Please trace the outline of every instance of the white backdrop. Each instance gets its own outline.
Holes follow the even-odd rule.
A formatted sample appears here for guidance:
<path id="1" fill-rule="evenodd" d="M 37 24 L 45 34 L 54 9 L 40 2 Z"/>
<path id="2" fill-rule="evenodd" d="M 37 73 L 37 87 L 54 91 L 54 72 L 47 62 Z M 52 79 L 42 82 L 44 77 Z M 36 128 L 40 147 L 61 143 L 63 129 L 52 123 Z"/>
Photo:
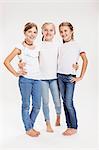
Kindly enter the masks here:
<path id="1" fill-rule="evenodd" d="M 57 149 L 55 148 L 65 149 L 69 148 L 73 149 L 75 148 L 76 150 L 81 148 L 84 149 L 97 149 L 98 145 L 97 144 L 99 130 L 98 129 L 98 82 L 97 76 L 98 74 L 98 67 L 97 69 L 98 61 L 98 14 L 98 9 L 99 5 L 98 1 L 93 0 L 89 1 L 77 1 L 73 2 L 71 1 L 60 1 L 62 2 L 54 1 L 40 1 L 42 2 L 36 1 L 35 3 L 30 1 L 10 2 L 12 1 L 4 2 L 0 2 L 0 16 L 1 20 L 0 25 L 0 42 L 0 88 L 0 131 L 1 129 L 0 139 L 1 147 L 6 149 L 15 148 L 32 148 L 39 149 L 50 148 Z M 50 108 L 51 120 L 53 127 L 55 131 L 52 135 L 45 132 L 45 124 L 43 115 L 41 110 L 36 122 L 36 126 L 41 132 L 41 136 L 37 139 L 32 139 L 24 135 L 24 129 L 23 124 L 21 118 L 21 104 L 20 95 L 17 82 L 19 80 L 11 74 L 6 69 L 3 64 L 4 59 L 9 53 L 13 49 L 17 42 L 22 41 L 24 37 L 23 34 L 23 26 L 29 21 L 33 21 L 38 25 L 39 31 L 37 41 L 41 40 L 41 25 L 45 22 L 52 22 L 56 25 L 57 31 L 56 38 L 60 38 L 58 31 L 58 25 L 63 21 L 70 21 L 74 26 L 75 38 L 81 45 L 84 50 L 86 50 L 89 62 L 87 70 L 84 79 L 77 84 L 75 92 L 75 105 L 77 112 L 78 117 L 79 129 L 78 134 L 72 137 L 64 137 L 60 134 L 66 129 L 65 124 L 64 113 L 62 109 L 61 126 L 62 127 L 56 128 L 54 124 L 55 120 L 55 111 L 51 96 L 50 97 Z M 17 57 L 13 63 L 16 68 Z"/>

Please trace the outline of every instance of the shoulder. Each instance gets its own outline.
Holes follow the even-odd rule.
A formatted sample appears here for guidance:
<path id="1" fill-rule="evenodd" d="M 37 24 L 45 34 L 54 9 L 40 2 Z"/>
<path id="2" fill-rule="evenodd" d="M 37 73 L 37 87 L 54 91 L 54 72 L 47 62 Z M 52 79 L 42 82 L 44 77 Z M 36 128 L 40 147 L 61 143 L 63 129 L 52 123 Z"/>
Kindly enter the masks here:
<path id="1" fill-rule="evenodd" d="M 69 42 L 69 44 L 75 47 L 80 47 L 80 45 L 77 41 L 73 40 Z"/>
<path id="2" fill-rule="evenodd" d="M 35 49 L 38 49 L 36 50 L 41 51 L 42 48 L 44 43 L 41 41 L 37 42 L 35 44 Z"/>
<path id="3" fill-rule="evenodd" d="M 24 47 L 22 43 L 17 43 L 15 46 L 15 48 L 20 50 L 21 52 L 24 48 Z"/>
<path id="4" fill-rule="evenodd" d="M 34 49 L 35 51 L 40 52 L 41 46 L 41 42 L 35 42 L 34 45 Z"/>
<path id="5" fill-rule="evenodd" d="M 81 53 L 86 53 L 86 51 L 84 47 L 83 45 L 82 47 L 82 44 L 78 42 L 75 42 L 75 44 L 78 49 L 81 55 Z"/>

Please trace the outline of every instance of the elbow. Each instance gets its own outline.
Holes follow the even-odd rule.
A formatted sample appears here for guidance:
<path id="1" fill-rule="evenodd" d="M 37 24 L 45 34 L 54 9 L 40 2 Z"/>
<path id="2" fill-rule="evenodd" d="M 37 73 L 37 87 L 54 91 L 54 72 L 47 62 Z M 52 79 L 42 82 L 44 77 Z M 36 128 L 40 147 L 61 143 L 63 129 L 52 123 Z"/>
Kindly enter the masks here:
<path id="1" fill-rule="evenodd" d="M 9 63 L 7 59 L 5 59 L 3 63 L 7 68 L 8 63 Z"/>
<path id="2" fill-rule="evenodd" d="M 83 63 L 87 65 L 86 66 L 88 65 L 88 61 L 87 57 L 84 57 L 83 59 Z"/>
<path id="3" fill-rule="evenodd" d="M 88 59 L 86 57 L 86 65 L 88 65 Z"/>
<path id="4" fill-rule="evenodd" d="M 6 60 L 4 60 L 3 64 L 6 66 Z"/>

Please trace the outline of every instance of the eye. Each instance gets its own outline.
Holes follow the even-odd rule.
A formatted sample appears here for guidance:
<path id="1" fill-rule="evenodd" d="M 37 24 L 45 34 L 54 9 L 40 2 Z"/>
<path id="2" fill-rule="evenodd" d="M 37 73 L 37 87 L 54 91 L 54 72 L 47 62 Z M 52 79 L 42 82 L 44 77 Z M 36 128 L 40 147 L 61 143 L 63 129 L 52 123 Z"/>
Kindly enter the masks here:
<path id="1" fill-rule="evenodd" d="M 64 32 L 67 32 L 67 30 L 64 30 Z"/>
<path id="2" fill-rule="evenodd" d="M 64 31 L 60 31 L 61 35 L 63 32 Z"/>
<path id="3" fill-rule="evenodd" d="M 35 34 L 37 34 L 37 31 L 34 31 Z"/>
<path id="4" fill-rule="evenodd" d="M 44 29 L 44 31 L 47 31 L 47 29 Z"/>
<path id="5" fill-rule="evenodd" d="M 29 33 L 33 32 L 29 30 L 28 33 Z"/>

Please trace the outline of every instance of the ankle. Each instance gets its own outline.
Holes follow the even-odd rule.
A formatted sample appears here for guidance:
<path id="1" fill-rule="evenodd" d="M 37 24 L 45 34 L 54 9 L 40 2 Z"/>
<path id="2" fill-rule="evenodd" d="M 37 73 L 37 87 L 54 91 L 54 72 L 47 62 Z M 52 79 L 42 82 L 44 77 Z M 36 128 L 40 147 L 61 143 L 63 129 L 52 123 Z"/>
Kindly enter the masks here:
<path id="1" fill-rule="evenodd" d="M 57 119 L 60 119 L 60 115 L 58 113 L 57 115 Z"/>
<path id="2" fill-rule="evenodd" d="M 47 126 L 51 125 L 50 121 L 48 120 L 47 119 L 46 124 Z"/>
<path id="3" fill-rule="evenodd" d="M 58 126 L 60 126 L 60 115 L 57 115 L 56 121 L 55 125 Z"/>

